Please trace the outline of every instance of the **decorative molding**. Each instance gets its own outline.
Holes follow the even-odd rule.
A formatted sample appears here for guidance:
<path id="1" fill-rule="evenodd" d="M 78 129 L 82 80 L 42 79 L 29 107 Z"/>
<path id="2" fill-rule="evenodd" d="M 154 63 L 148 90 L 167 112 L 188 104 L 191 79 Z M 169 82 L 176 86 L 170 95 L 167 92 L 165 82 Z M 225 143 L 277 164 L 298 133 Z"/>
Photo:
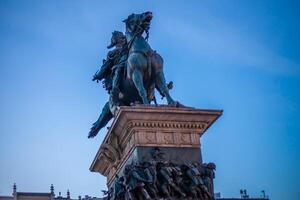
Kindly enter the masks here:
<path id="1" fill-rule="evenodd" d="M 209 122 L 204 121 L 202 122 L 189 122 L 163 121 L 143 121 L 131 120 L 133 121 L 129 121 L 126 126 L 128 131 L 131 128 L 135 127 L 154 128 L 158 128 L 183 129 L 199 129 L 203 131 L 206 129 L 209 123 Z"/>

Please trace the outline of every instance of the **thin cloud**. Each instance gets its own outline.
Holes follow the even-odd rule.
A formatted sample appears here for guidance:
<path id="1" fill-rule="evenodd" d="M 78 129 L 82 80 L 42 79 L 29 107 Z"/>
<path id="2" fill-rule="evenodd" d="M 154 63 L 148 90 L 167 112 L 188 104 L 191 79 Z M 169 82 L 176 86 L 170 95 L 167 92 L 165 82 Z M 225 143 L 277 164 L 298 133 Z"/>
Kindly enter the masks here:
<path id="1" fill-rule="evenodd" d="M 251 66 L 271 73 L 291 75 L 299 75 L 300 71 L 300 65 L 294 61 L 275 52 L 274 51 L 258 41 L 255 37 L 259 36 L 249 34 L 246 36 L 238 30 L 233 28 L 229 25 L 221 21 L 215 22 L 214 26 L 199 26 L 199 24 L 195 25 L 189 22 L 183 21 L 179 19 L 171 19 L 173 20 L 164 21 L 164 24 L 161 24 L 161 29 L 172 39 L 176 41 L 177 48 L 184 48 L 194 55 L 203 57 L 205 59 L 209 59 L 215 62 L 227 62 L 236 64 L 242 66 Z M 174 31 L 174 25 L 176 25 L 176 31 Z"/>

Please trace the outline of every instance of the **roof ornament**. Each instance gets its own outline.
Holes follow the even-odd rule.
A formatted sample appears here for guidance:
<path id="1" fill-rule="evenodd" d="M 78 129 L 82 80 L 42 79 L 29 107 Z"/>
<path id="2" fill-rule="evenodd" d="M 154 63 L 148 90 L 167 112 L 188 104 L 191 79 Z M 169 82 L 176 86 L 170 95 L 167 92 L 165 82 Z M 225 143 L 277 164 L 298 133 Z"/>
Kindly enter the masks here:
<path id="1" fill-rule="evenodd" d="M 17 192 L 17 188 L 16 183 L 14 183 L 13 188 L 13 194 L 14 196 Z"/>
<path id="2" fill-rule="evenodd" d="M 67 193 L 67 199 L 70 199 L 70 193 L 68 188 Z"/>
<path id="3" fill-rule="evenodd" d="M 54 188 L 53 184 L 51 184 L 50 189 L 51 195 L 54 196 Z"/>

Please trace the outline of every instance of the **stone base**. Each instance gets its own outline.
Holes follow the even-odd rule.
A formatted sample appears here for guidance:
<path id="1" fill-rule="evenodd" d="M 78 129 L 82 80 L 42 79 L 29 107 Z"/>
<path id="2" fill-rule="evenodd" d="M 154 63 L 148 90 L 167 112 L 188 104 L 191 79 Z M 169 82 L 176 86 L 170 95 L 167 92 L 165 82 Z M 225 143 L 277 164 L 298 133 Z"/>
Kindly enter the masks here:
<path id="1" fill-rule="evenodd" d="M 138 162 L 149 159 L 149 151 L 154 147 L 160 147 L 166 154 L 166 159 L 179 164 L 194 162 L 192 161 L 202 162 L 200 146 L 200 138 L 204 133 L 223 112 L 220 110 L 208 110 L 189 108 L 178 108 L 166 106 L 142 106 L 122 107 L 121 106 L 105 138 L 98 151 L 90 168 L 90 171 L 99 173 L 107 177 L 107 186 L 111 186 L 116 175 L 122 173 L 125 165 Z"/>

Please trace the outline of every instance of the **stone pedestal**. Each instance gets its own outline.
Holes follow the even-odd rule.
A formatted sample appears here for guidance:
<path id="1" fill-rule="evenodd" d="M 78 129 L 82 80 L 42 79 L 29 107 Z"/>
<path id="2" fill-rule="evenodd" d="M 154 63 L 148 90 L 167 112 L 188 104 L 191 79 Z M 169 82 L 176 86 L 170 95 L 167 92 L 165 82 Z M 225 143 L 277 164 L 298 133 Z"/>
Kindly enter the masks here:
<path id="1" fill-rule="evenodd" d="M 107 183 L 108 187 L 112 186 L 116 174 L 122 174 L 125 165 L 129 163 L 137 163 L 143 160 L 147 160 L 149 156 L 149 152 L 154 147 L 158 147 L 164 151 L 166 155 L 166 159 L 175 163 L 190 163 L 194 161 L 202 162 L 200 146 L 201 148 L 200 138 L 204 133 L 223 112 L 220 110 L 208 110 L 189 108 L 178 108 L 166 106 L 136 106 L 132 107 L 121 107 L 118 112 L 90 167 L 90 171 L 99 173 L 107 177 Z"/>

